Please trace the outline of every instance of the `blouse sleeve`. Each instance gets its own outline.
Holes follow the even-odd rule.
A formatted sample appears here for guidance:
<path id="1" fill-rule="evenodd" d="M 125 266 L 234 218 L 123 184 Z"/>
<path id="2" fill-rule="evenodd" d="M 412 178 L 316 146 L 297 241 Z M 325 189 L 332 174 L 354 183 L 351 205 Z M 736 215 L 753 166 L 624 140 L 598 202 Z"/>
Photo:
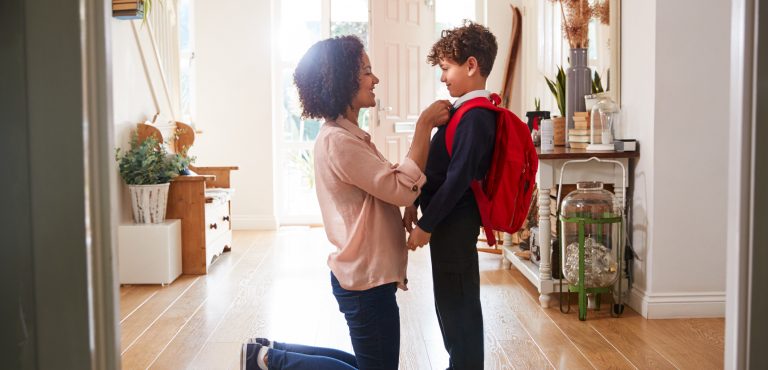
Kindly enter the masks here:
<path id="1" fill-rule="evenodd" d="M 401 164 L 394 164 L 382 159 L 368 143 L 347 135 L 340 135 L 329 143 L 329 156 L 332 169 L 342 181 L 354 185 L 375 197 L 389 203 L 399 206 L 407 206 L 412 204 L 421 192 L 421 188 L 426 181 L 426 177 L 413 160 L 406 157 Z"/>

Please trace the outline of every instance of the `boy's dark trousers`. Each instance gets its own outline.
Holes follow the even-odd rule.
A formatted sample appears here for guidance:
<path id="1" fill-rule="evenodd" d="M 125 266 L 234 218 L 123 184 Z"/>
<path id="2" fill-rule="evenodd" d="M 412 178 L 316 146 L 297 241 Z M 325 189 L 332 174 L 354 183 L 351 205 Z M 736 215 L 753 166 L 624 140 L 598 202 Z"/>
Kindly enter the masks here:
<path id="1" fill-rule="evenodd" d="M 478 256 L 476 245 L 481 224 L 479 212 L 474 202 L 469 205 L 460 205 L 449 214 L 433 231 L 430 242 L 434 295 L 437 315 L 445 346 L 450 356 L 450 370 L 483 370 L 484 348 L 483 323 L 480 298 L 480 286 Z"/>

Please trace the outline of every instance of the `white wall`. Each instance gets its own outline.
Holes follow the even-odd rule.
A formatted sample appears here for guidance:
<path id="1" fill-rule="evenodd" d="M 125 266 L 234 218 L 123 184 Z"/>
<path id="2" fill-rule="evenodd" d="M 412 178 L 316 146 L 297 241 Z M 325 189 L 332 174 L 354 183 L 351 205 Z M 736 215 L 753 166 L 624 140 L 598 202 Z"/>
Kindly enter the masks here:
<path id="1" fill-rule="evenodd" d="M 498 50 L 493 69 L 487 82 L 487 88 L 493 92 L 500 93 L 502 88 L 509 56 L 509 50 L 511 46 L 511 37 L 513 13 L 510 4 L 519 7 L 523 13 L 522 0 L 477 0 L 481 3 L 479 7 L 484 14 L 478 14 L 478 21 L 487 26 L 496 37 L 498 46 Z M 526 39 L 521 36 L 521 41 L 511 94 L 509 109 L 524 119 L 525 112 L 533 109 L 533 102 L 527 105 L 522 100 L 522 69 L 523 53 L 525 46 L 521 44 Z"/>
<path id="2" fill-rule="evenodd" d="M 195 124 L 205 132 L 197 137 L 195 154 L 198 158 L 197 165 L 239 165 L 239 170 L 233 172 L 232 182 L 236 192 L 232 202 L 233 228 L 266 229 L 275 228 L 273 144 L 271 49 L 271 14 L 270 1 L 229 0 L 225 1 L 195 1 L 195 24 L 196 46 L 195 50 L 197 94 Z"/>
<path id="3" fill-rule="evenodd" d="M 127 150 L 131 132 L 136 128 L 136 124 L 152 118 L 156 111 L 152 98 L 150 88 L 146 78 L 141 56 L 131 25 L 131 21 L 111 18 L 111 24 L 113 96 L 113 112 L 115 140 L 115 145 Z M 125 223 L 131 222 L 131 207 L 127 187 L 123 181 L 118 179 L 119 187 L 118 222 Z M 113 175 L 119 178 L 119 173 Z"/>
<path id="4" fill-rule="evenodd" d="M 622 121 L 624 137 L 637 139 L 640 147 L 640 157 L 635 163 L 632 205 L 633 246 L 638 257 L 634 264 L 634 289 L 641 297 L 645 296 L 651 274 L 650 268 L 654 267 L 650 263 L 653 251 L 650 247 L 654 225 L 650 219 L 654 209 L 654 142 L 653 138 L 654 128 L 655 66 L 656 16 L 656 0 L 650 0 L 646 2 L 625 1 L 622 5 L 622 26 L 621 85 Z M 640 312 L 639 305 L 634 308 Z"/>
<path id="5" fill-rule="evenodd" d="M 728 112 L 730 8 L 727 2 L 686 0 L 673 2 L 623 2 L 622 33 L 622 100 L 627 136 L 638 138 L 641 143 L 641 157 L 635 172 L 634 217 L 634 245 L 641 258 L 635 263 L 636 275 L 632 306 L 649 318 L 708 316 L 723 316 L 725 297 L 725 248 Z"/>
<path id="6" fill-rule="evenodd" d="M 271 43 L 270 2 L 237 0 L 222 2 L 196 1 L 195 8 L 197 108 L 194 124 L 204 132 L 198 135 L 190 153 L 197 157 L 196 165 L 203 166 L 236 165 L 241 169 L 233 172 L 232 181 L 236 191 L 232 204 L 233 228 L 271 229 L 276 227 L 273 196 L 273 170 L 271 78 Z M 127 148 L 130 135 L 136 124 L 152 118 L 156 111 L 142 61 L 141 53 L 129 21 L 112 18 L 112 58 L 114 101 L 115 142 L 120 147 Z M 121 180 L 119 210 L 120 222 L 131 222 L 130 203 L 125 186 Z M 168 121 L 165 111 L 159 120 Z M 145 29 L 139 28 L 140 36 Z"/>

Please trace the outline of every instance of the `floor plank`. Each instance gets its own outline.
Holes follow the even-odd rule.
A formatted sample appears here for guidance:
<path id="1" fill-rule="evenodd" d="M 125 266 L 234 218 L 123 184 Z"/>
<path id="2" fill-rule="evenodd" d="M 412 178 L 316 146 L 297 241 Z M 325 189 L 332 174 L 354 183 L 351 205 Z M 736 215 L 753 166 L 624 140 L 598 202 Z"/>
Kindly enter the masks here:
<path id="1" fill-rule="evenodd" d="M 274 232 L 235 231 L 233 249 L 218 259 L 206 276 L 182 276 L 169 286 L 124 285 L 120 291 L 121 343 L 124 369 L 238 369 L 241 344 L 247 337 L 264 336 L 274 340 L 351 350 L 348 329 L 331 292 L 326 258 L 331 248 L 321 228 L 291 227 Z M 560 313 L 555 297 L 552 308 L 542 310 L 538 301 L 538 292 L 518 271 L 501 269 L 501 256 L 480 253 L 481 289 L 485 331 L 486 369 L 673 369 L 714 369 L 722 367 L 724 319 L 666 320 L 646 320 L 630 309 L 620 318 L 611 318 L 607 310 L 589 311 L 587 321 L 579 322 L 575 306 L 570 314 Z M 449 363 L 434 311 L 429 246 L 409 254 L 409 290 L 397 292 L 401 318 L 401 369 L 445 369 Z"/>
<path id="2" fill-rule="evenodd" d="M 250 243 L 244 242 L 243 247 L 234 249 L 229 253 L 225 253 L 214 265 L 211 270 L 209 282 L 207 289 L 210 293 L 210 297 L 179 332 L 170 344 L 155 360 L 151 365 L 152 368 L 167 369 L 192 366 L 194 360 L 216 328 L 221 324 L 226 312 L 235 303 L 237 288 L 246 281 L 253 270 L 253 265 L 258 266 L 266 252 L 265 248 L 252 247 L 260 241 L 258 238 Z"/>

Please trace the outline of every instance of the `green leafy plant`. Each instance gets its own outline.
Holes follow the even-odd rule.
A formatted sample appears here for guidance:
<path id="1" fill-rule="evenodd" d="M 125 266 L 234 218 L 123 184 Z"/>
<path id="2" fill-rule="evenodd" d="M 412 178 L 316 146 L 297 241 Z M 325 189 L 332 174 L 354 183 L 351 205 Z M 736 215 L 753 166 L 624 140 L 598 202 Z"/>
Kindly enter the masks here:
<path id="1" fill-rule="evenodd" d="M 604 90 L 599 73 L 596 71 L 594 71 L 594 75 L 592 77 L 592 94 L 595 94 L 604 92 Z"/>
<path id="2" fill-rule="evenodd" d="M 534 101 L 535 112 L 536 111 L 540 111 L 541 102 L 539 98 L 535 98 Z"/>
<path id="3" fill-rule="evenodd" d="M 565 73 L 562 66 L 558 66 L 558 72 L 554 82 L 545 76 L 545 80 L 557 103 L 558 108 L 561 116 L 565 116 L 566 94 L 566 78 Z"/>
<path id="4" fill-rule="evenodd" d="M 174 154 L 168 153 L 164 145 L 160 145 L 152 135 L 139 144 L 138 135 L 134 133 L 130 141 L 130 150 L 121 153 L 120 147 L 116 149 L 115 158 L 118 163 L 120 175 L 127 185 L 146 185 L 167 183 L 177 176 L 193 162 L 196 158 L 187 156 L 186 152 Z"/>

